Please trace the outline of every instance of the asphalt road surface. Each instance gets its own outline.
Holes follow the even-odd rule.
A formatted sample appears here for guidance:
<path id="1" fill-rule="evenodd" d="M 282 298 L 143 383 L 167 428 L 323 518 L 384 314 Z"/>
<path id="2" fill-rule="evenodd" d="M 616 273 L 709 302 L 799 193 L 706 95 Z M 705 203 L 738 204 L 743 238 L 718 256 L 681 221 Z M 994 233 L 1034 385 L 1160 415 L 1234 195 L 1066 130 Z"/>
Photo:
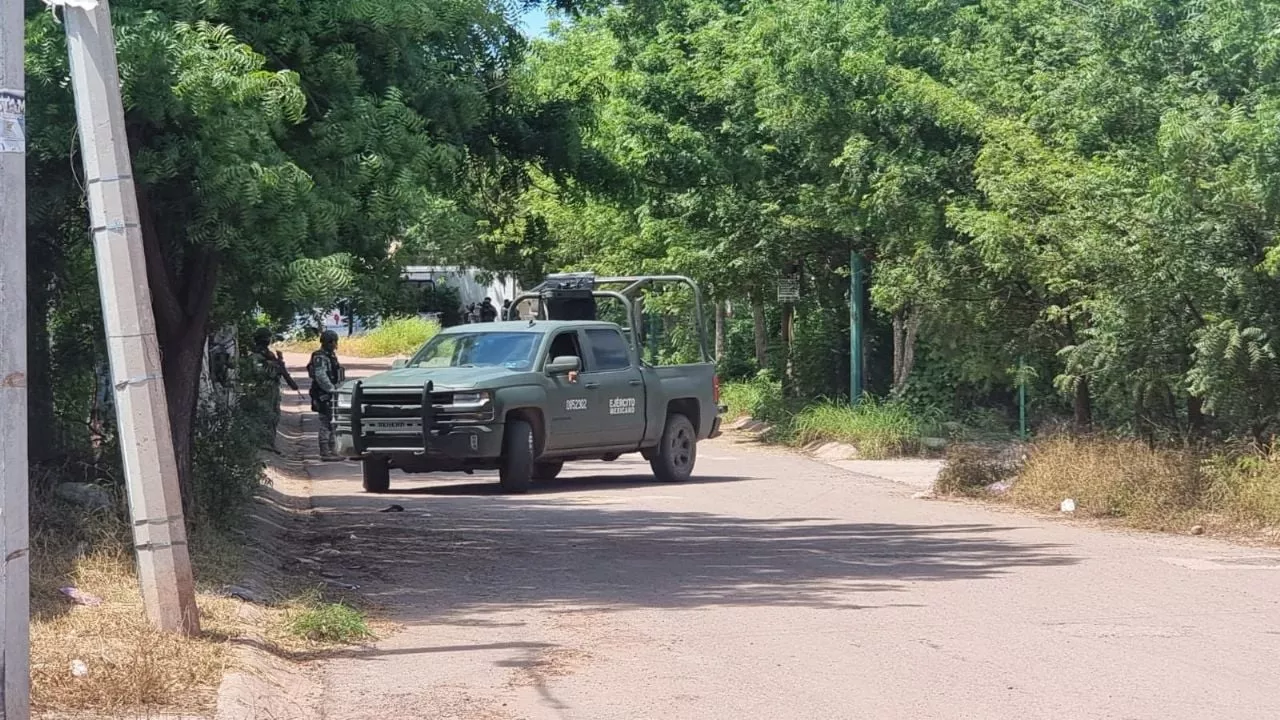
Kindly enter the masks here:
<path id="1" fill-rule="evenodd" d="M 1278 718 L 1280 708 L 1280 551 L 1232 546 L 1212 540 L 1118 533 L 959 504 L 913 499 L 910 487 L 857 474 L 799 456 L 724 439 L 702 445 L 694 480 L 680 485 L 656 484 L 640 458 L 568 465 L 562 477 L 525 496 L 500 496 L 494 475 L 393 476 L 391 496 L 362 495 L 356 464 L 313 465 L 313 497 L 321 541 L 337 552 L 339 582 L 355 583 L 401 629 L 373 646 L 323 662 L 323 717 L 335 720 L 420 718 L 612 720 L 1031 718 Z M 379 513 L 394 503 L 405 512 Z"/>

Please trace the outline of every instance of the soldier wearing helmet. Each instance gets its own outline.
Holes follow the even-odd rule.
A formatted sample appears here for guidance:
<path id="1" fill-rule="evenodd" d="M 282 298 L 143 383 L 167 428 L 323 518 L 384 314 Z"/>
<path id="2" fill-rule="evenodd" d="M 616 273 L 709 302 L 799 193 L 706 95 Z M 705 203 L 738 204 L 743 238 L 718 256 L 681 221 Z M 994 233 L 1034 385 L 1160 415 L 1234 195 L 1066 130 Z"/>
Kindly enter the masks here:
<path id="1" fill-rule="evenodd" d="M 321 347 L 313 353 L 307 367 L 308 373 L 311 380 L 310 393 L 312 401 L 312 409 L 319 414 L 320 425 L 318 435 L 321 460 L 328 462 L 341 460 L 335 452 L 332 422 L 337 390 L 342 378 L 342 369 L 337 356 L 338 334 L 330 329 L 321 334 Z"/>
<path id="2" fill-rule="evenodd" d="M 254 364 L 255 376 L 261 384 L 266 396 L 259 399 L 265 403 L 267 431 L 265 439 L 267 448 L 274 450 L 274 444 L 280 413 L 280 383 L 282 379 L 295 393 L 300 389 L 288 371 L 282 355 L 271 350 L 270 346 L 273 336 L 270 328 L 260 328 L 254 332 L 250 358 Z"/>

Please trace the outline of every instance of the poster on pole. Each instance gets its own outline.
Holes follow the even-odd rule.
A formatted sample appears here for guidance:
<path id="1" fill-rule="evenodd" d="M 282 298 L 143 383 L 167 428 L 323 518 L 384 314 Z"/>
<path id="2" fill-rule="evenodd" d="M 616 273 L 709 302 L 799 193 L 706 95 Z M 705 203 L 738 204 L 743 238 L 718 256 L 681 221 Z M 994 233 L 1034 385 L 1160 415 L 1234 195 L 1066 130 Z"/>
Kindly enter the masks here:
<path id="1" fill-rule="evenodd" d="M 25 115 L 25 101 L 22 93 L 12 90 L 0 90 L 0 153 L 8 153 L 25 154 L 26 150 Z"/>

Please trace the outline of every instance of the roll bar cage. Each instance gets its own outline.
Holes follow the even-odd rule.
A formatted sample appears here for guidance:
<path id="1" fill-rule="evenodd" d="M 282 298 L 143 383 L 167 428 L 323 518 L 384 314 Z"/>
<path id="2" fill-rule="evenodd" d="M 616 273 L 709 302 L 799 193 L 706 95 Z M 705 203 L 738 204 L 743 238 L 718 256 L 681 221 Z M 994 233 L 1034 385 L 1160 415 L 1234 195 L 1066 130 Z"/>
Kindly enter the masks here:
<path id="1" fill-rule="evenodd" d="M 544 300 L 561 296 L 583 295 L 588 291 L 593 298 L 618 300 L 626 310 L 629 326 L 623 329 L 628 332 L 636 357 L 642 357 L 640 334 L 631 330 L 642 327 L 644 297 L 640 296 L 641 291 L 667 285 L 686 285 L 694 292 L 695 322 L 700 356 L 703 362 L 712 362 L 707 345 L 707 337 L 702 294 L 698 285 L 690 278 L 678 275 L 630 276 L 597 277 L 592 273 L 564 273 L 549 275 L 542 283 L 518 295 L 513 301 L 505 319 L 516 320 L 516 306 L 527 300 L 539 300 L 537 319 L 547 320 L 560 319 L 548 317 L 548 305 Z"/>

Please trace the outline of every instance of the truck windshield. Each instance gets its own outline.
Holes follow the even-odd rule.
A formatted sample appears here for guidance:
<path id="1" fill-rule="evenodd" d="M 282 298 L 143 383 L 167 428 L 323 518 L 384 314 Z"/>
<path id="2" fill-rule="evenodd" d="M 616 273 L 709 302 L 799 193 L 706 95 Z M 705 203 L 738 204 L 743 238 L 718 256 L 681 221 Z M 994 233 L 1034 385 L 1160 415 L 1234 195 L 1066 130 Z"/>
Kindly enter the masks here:
<path id="1" fill-rule="evenodd" d="M 525 332 L 462 332 L 436 335 L 410 361 L 409 366 L 419 368 L 454 367 L 505 367 L 512 370 L 525 371 L 532 368 L 540 334 Z"/>

